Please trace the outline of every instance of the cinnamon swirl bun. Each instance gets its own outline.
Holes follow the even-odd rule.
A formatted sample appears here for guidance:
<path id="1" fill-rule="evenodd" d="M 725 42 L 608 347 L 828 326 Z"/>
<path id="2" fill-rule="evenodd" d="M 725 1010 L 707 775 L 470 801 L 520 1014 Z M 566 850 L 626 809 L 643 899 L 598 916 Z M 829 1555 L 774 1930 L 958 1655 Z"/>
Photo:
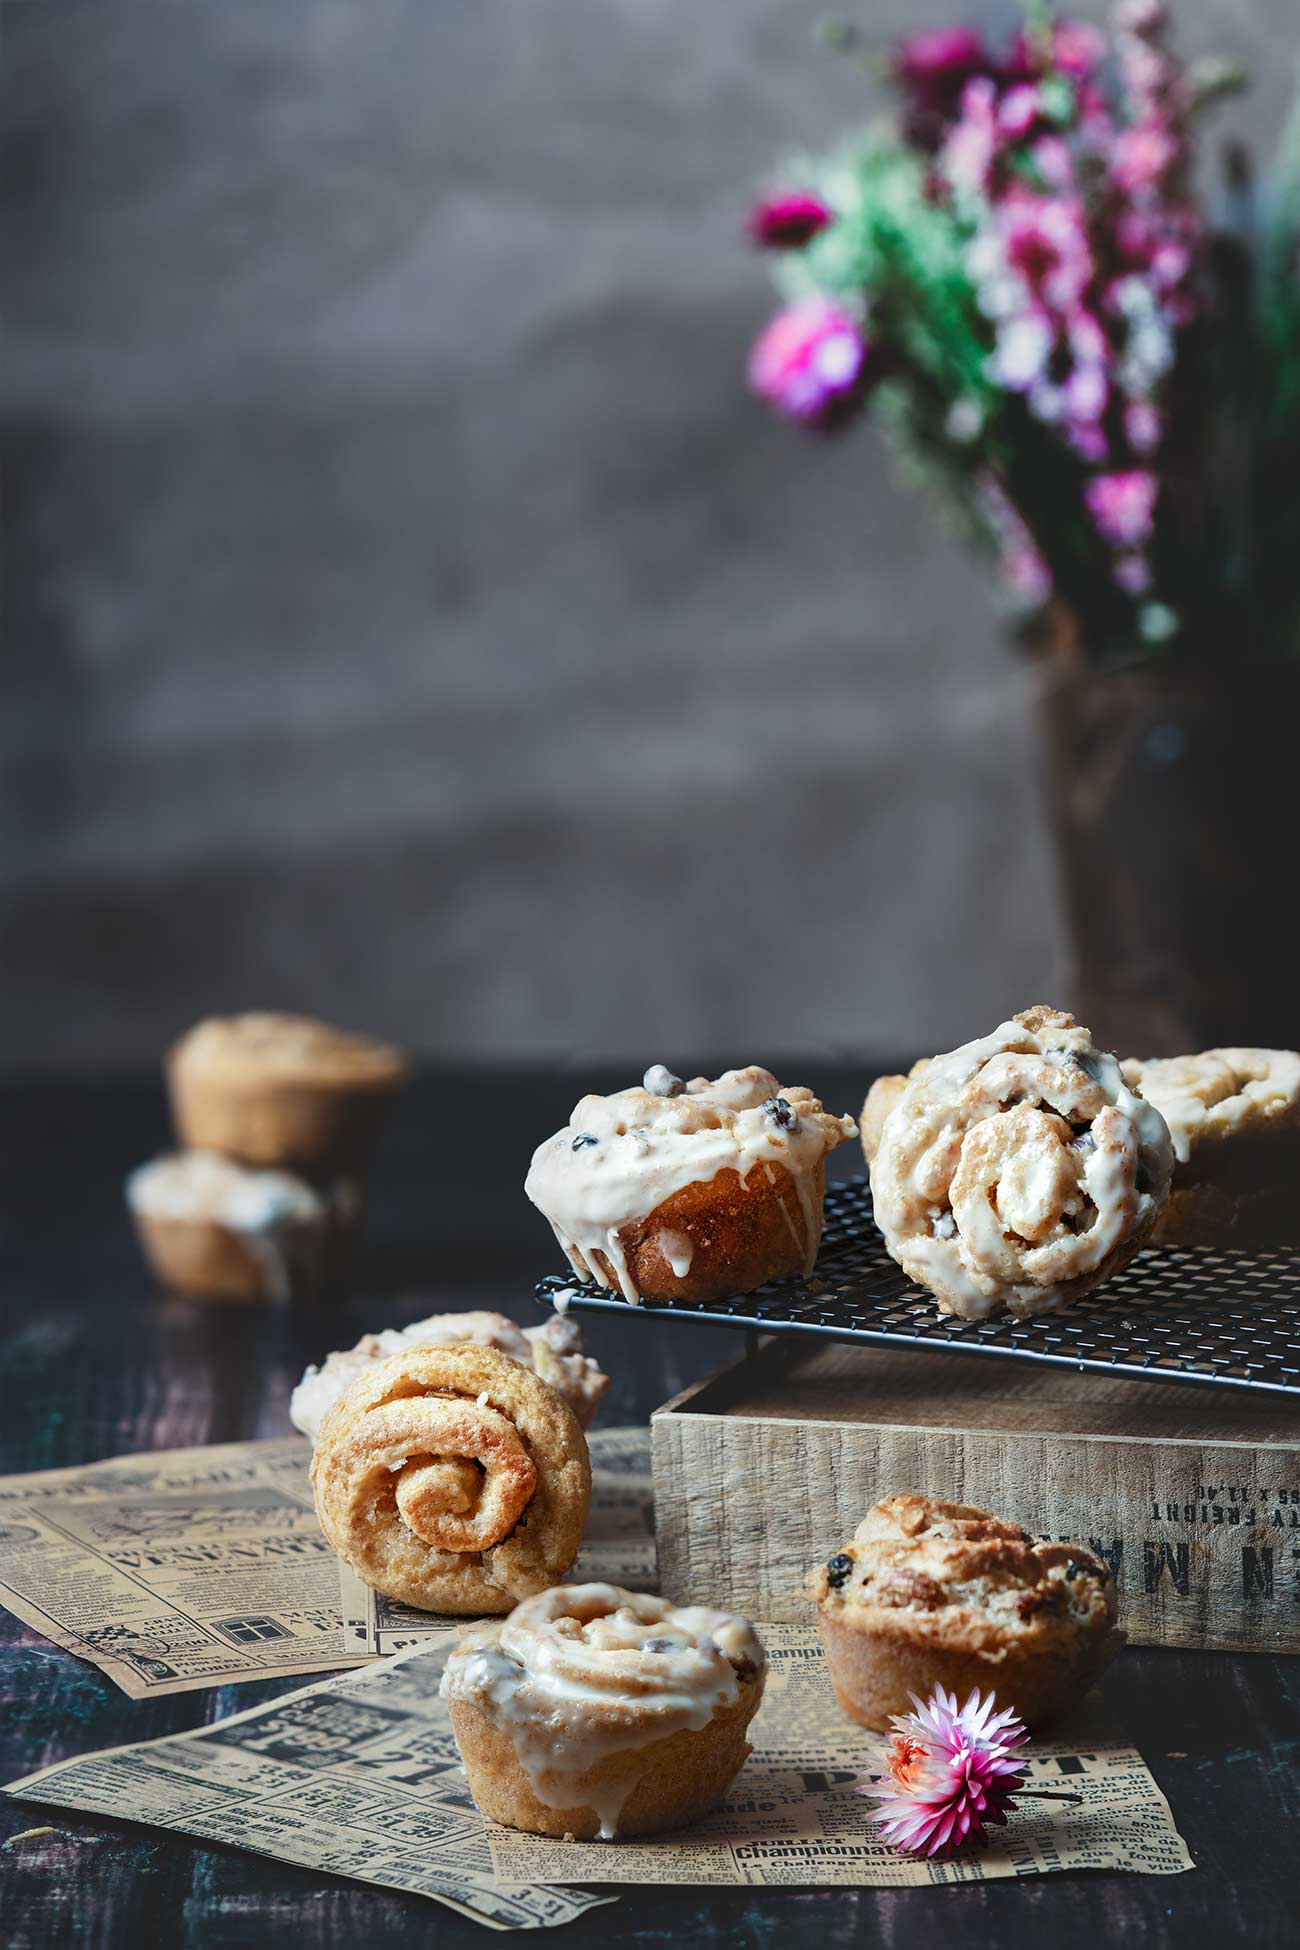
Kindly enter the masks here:
<path id="1" fill-rule="evenodd" d="M 935 1293 L 941 1311 L 978 1319 L 1003 1310 L 1027 1315 L 1062 1305 L 1120 1270 L 1147 1241 L 1168 1194 L 1174 1154 L 1161 1113 L 1125 1083 L 1115 1058 L 1094 1048 L 1090 1034 L 1066 1014 L 1036 1006 L 1003 1024 L 989 1036 L 933 1059 L 911 1079 L 885 1120 L 870 1171 L 875 1215 L 889 1252 L 912 1278 Z"/>
<path id="2" fill-rule="evenodd" d="M 586 1519 L 592 1481 L 585 1437 L 571 1408 L 531 1371 L 492 1347 L 461 1345 L 408 1348 L 375 1361 L 349 1383 L 321 1420 L 311 1467 L 318 1517 L 328 1542 L 365 1583 L 411 1606 L 458 1615 L 507 1612 L 519 1600 L 556 1583 L 575 1559 Z"/>
<path id="3" fill-rule="evenodd" d="M 766 1659 L 758 1636 L 744 1618 L 703 1606 L 673 1607 L 665 1600 L 598 1583 L 560 1587 L 521 1603 L 506 1620 L 470 1628 L 447 1663 L 442 1687 L 473 1798 L 485 1816 L 532 1833 L 587 1839 L 646 1834 L 687 1825 L 724 1798 L 750 1750 L 745 1734 L 762 1698 Z"/>

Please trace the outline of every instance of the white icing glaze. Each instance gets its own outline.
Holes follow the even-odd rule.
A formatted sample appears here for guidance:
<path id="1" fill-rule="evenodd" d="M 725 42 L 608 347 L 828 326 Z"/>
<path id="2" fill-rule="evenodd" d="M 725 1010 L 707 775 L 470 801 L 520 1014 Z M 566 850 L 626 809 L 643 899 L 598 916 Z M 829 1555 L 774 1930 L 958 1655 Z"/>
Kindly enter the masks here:
<path id="1" fill-rule="evenodd" d="M 1224 1047 L 1176 1058 L 1124 1062 L 1123 1073 L 1162 1114 L 1169 1127 L 1179 1162 L 1186 1164 L 1201 1141 L 1229 1138 L 1239 1133 L 1300 1125 L 1300 1052 L 1258 1047 Z"/>
<path id="2" fill-rule="evenodd" d="M 1003 1309 L 1025 1314 L 1054 1307 L 1068 1291 L 1068 1281 L 1092 1273 L 1135 1226 L 1146 1226 L 1167 1193 L 1174 1150 L 1161 1112 L 1128 1086 L 1114 1057 L 1093 1047 L 1087 1030 L 1057 1021 L 1036 1032 L 1015 1021 L 933 1060 L 912 1078 L 885 1120 L 870 1171 L 876 1216 L 889 1250 L 909 1274 L 936 1292 L 943 1308 L 977 1320 Z M 1001 1156 L 991 1157 L 983 1120 L 996 1117 L 1006 1144 Z M 1081 1119 L 1090 1129 L 1071 1143 L 1069 1125 Z M 1069 1273 L 1054 1271 L 1068 1254 Z"/>
<path id="3" fill-rule="evenodd" d="M 279 1170 L 249 1168 L 214 1152 L 195 1149 L 161 1156 L 136 1169 L 126 1180 L 126 1200 L 133 1211 L 169 1222 L 208 1222 L 237 1234 L 263 1270 L 268 1290 L 275 1299 L 288 1299 L 292 1287 L 294 1267 L 311 1244 L 320 1247 L 323 1229 L 335 1202 L 302 1180 Z"/>
<path id="4" fill-rule="evenodd" d="M 806 1270 L 811 1272 L 821 1231 L 814 1173 L 828 1150 L 857 1132 L 853 1118 L 830 1116 L 807 1091 L 782 1088 L 770 1072 L 753 1065 L 711 1081 L 697 1077 L 671 1097 L 635 1087 L 605 1097 L 589 1096 L 577 1103 L 567 1127 L 537 1147 L 526 1181 L 525 1192 L 550 1222 L 561 1247 L 577 1271 L 610 1285 L 594 1254 L 608 1259 L 623 1297 L 635 1305 L 640 1296 L 630 1276 L 619 1234 L 624 1228 L 644 1218 L 687 1185 L 709 1182 L 723 1170 L 734 1170 L 744 1182 L 757 1165 L 783 1166 L 792 1180 L 803 1216 Z M 790 1115 L 784 1126 L 763 1107 L 773 1099 L 785 1098 Z"/>
<path id="5" fill-rule="evenodd" d="M 656 1241 L 659 1250 L 669 1265 L 675 1277 L 682 1278 L 688 1275 L 694 1254 L 693 1242 L 687 1234 L 666 1228 L 658 1233 Z"/>
<path id="6" fill-rule="evenodd" d="M 356 1377 L 384 1356 L 413 1347 L 471 1343 L 494 1347 L 533 1370 L 570 1403 L 586 1426 L 608 1383 L 598 1363 L 582 1354 L 581 1328 L 559 1312 L 534 1329 L 522 1330 L 506 1316 L 486 1310 L 429 1316 L 402 1329 L 387 1329 L 363 1336 L 352 1349 L 331 1352 L 322 1365 L 309 1365 L 291 1395 L 289 1413 L 294 1426 L 315 1440 L 326 1412 Z"/>
<path id="7" fill-rule="evenodd" d="M 471 1628 L 448 1660 L 441 1687 L 444 1697 L 470 1701 L 508 1736 L 535 1796 L 552 1808 L 593 1807 L 605 1840 L 616 1835 L 619 1815 L 638 1778 L 636 1755 L 642 1748 L 686 1729 L 699 1731 L 740 1698 L 741 1678 L 765 1672 L 765 1654 L 754 1628 L 738 1615 L 700 1606 L 673 1608 L 664 1600 L 601 1583 L 556 1588 L 524 1601 L 506 1619 Z M 598 1787 L 579 1777 L 615 1755 L 628 1758 L 607 1787 Z"/>

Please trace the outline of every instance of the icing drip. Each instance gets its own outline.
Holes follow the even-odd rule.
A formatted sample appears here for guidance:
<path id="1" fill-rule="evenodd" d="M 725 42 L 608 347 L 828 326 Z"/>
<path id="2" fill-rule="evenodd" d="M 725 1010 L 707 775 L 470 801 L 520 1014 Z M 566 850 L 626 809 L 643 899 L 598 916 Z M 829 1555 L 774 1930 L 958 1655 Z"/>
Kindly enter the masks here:
<path id="1" fill-rule="evenodd" d="M 526 1181 L 525 1191 L 550 1222 L 561 1247 L 577 1271 L 608 1287 L 611 1282 L 595 1254 L 607 1261 L 623 1297 L 635 1305 L 640 1296 L 630 1276 L 620 1234 L 644 1218 L 687 1185 L 708 1182 L 725 1170 L 735 1171 L 743 1183 L 757 1166 L 783 1167 L 792 1182 L 804 1221 L 805 1271 L 811 1271 L 821 1232 L 814 1174 L 827 1152 L 857 1130 L 852 1118 L 830 1116 L 807 1090 L 783 1088 L 770 1072 L 753 1065 L 711 1081 L 697 1077 L 670 1096 L 641 1087 L 579 1101 L 566 1128 L 537 1147 Z M 763 1108 L 779 1099 L 791 1115 L 786 1125 Z M 573 1139 L 581 1132 L 597 1139 L 574 1152 Z"/>
<path id="2" fill-rule="evenodd" d="M 471 1628 L 447 1662 L 441 1689 L 444 1697 L 471 1702 L 508 1736 L 536 1798 L 553 1808 L 591 1807 L 599 1818 L 601 1839 L 615 1837 L 621 1812 L 638 1779 L 637 1752 L 684 1729 L 699 1731 L 740 1697 L 741 1680 L 764 1672 L 765 1656 L 758 1636 L 744 1618 L 705 1607 L 672 1608 L 666 1601 L 600 1583 L 556 1588 L 524 1601 L 504 1620 Z M 608 1784 L 596 1785 L 582 1776 L 615 1756 L 628 1757 Z"/>
<path id="3" fill-rule="evenodd" d="M 693 1243 L 687 1234 L 667 1229 L 658 1233 L 656 1243 L 659 1250 L 669 1265 L 675 1277 L 684 1278 L 689 1272 L 694 1253 Z"/>

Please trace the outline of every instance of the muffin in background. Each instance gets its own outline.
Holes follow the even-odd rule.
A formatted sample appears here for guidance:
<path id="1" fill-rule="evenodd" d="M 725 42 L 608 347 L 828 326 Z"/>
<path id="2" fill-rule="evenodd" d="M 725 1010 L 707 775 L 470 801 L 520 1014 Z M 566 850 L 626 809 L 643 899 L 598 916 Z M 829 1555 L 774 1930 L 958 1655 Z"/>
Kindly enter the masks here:
<path id="1" fill-rule="evenodd" d="M 179 1040 L 168 1053 L 166 1068 L 177 1134 L 183 1146 L 219 1152 L 246 1164 L 297 1169 L 309 1175 L 333 1175 L 355 1170 L 370 1150 L 382 1115 L 407 1077 L 407 1061 L 395 1047 L 303 1017 L 271 1012 L 250 1012 L 229 1018 L 206 1018 Z"/>

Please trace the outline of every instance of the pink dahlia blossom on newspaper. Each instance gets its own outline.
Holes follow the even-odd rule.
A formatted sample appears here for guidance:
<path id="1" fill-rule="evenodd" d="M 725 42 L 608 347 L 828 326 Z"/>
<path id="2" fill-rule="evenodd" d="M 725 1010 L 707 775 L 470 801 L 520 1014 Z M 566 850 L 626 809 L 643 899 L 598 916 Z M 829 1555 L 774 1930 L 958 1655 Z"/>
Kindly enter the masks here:
<path id="1" fill-rule="evenodd" d="M 826 300 L 813 296 L 777 313 L 756 341 L 749 360 L 749 380 L 752 390 L 790 418 L 814 426 L 828 426 L 844 414 L 861 395 L 867 364 L 868 348 L 853 318 Z"/>
<path id="2" fill-rule="evenodd" d="M 986 1825 L 1003 1825 L 1024 1783 L 1025 1763 L 1017 1755 L 1028 1739 L 1023 1723 L 1011 1708 L 995 1712 L 995 1695 L 981 1696 L 976 1689 L 959 1709 L 956 1696 L 938 1686 L 924 1704 L 912 1694 L 915 1712 L 894 1717 L 885 1773 L 859 1782 L 859 1791 L 881 1804 L 872 1812 L 884 1840 L 901 1851 L 932 1857 L 949 1854 L 979 1836 Z"/>
<path id="3" fill-rule="evenodd" d="M 751 210 L 746 227 L 751 240 L 762 248 L 801 248 L 832 221 L 832 212 L 822 200 L 813 194 L 798 190 L 778 190 L 761 199 Z"/>

